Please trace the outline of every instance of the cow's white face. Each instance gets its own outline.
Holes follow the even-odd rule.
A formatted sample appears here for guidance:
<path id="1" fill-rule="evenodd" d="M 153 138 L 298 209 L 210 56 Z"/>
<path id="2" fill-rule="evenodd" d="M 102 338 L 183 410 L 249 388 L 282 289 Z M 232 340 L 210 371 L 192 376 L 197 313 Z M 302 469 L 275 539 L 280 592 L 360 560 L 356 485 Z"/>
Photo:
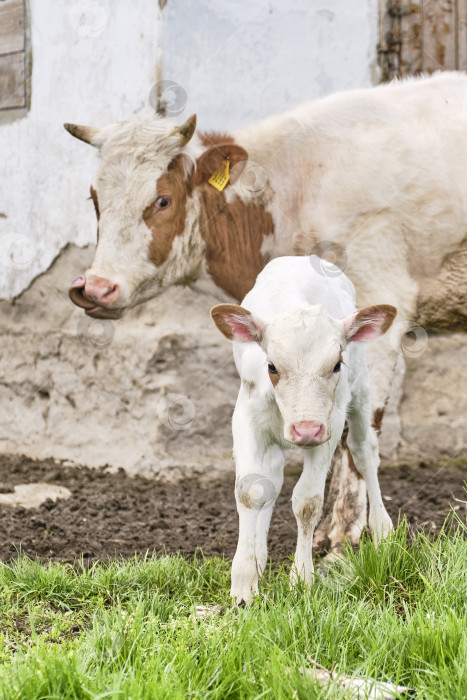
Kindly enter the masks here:
<path id="1" fill-rule="evenodd" d="M 199 229 L 199 199 L 196 188 L 205 184 L 226 158 L 233 165 L 248 158 L 246 152 L 234 143 L 210 145 L 194 135 L 197 120 L 193 114 L 182 127 L 174 125 L 168 118 L 156 117 L 111 125 L 100 130 L 67 124 L 66 129 L 78 138 L 100 149 L 101 163 L 91 194 L 98 219 L 98 241 L 94 260 L 90 268 L 73 282 L 70 289 L 70 298 L 89 315 L 100 318 L 118 318 L 128 309 L 157 295 L 169 285 L 188 282 L 199 276 L 204 254 L 204 244 Z"/>
<path id="2" fill-rule="evenodd" d="M 358 340 L 370 340 L 384 333 L 390 326 L 396 314 L 394 307 L 383 305 L 368 308 L 344 319 L 332 319 L 322 306 L 303 304 L 296 308 L 278 313 L 270 323 L 265 324 L 242 307 L 230 304 L 222 304 L 213 308 L 211 312 L 214 321 L 223 334 L 230 339 L 242 342 L 257 342 L 266 353 L 268 374 L 274 389 L 275 399 L 283 420 L 285 440 L 305 448 L 326 442 L 331 436 L 330 421 L 340 377 L 344 369 L 342 355 L 348 342 Z"/>
<path id="3" fill-rule="evenodd" d="M 98 242 L 92 266 L 71 285 L 70 298 L 94 317 L 119 318 L 125 310 L 156 295 L 161 288 L 187 278 L 200 263 L 196 255 L 186 255 L 186 236 L 190 221 L 191 190 L 188 180 L 202 146 L 190 142 L 195 129 L 195 117 L 181 127 L 176 127 L 168 119 L 156 118 L 111 125 L 100 130 L 89 130 L 83 135 L 75 131 L 86 127 L 68 127 L 73 134 L 99 148 L 101 163 L 91 192 L 98 220 Z"/>

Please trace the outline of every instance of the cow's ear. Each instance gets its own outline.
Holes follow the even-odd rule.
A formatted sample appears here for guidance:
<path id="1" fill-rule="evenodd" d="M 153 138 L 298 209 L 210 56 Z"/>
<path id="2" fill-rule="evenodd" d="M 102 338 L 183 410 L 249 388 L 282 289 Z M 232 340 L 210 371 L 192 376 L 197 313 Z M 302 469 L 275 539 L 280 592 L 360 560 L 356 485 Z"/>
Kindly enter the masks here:
<path id="1" fill-rule="evenodd" d="M 232 304 L 220 304 L 215 306 L 211 310 L 211 316 L 218 329 L 230 340 L 241 342 L 256 342 L 260 343 L 263 337 L 264 327 L 262 323 L 253 317 L 249 311 L 238 305 Z"/>
<path id="2" fill-rule="evenodd" d="M 221 176 L 225 173 L 226 163 L 228 163 L 228 181 L 224 186 L 234 182 L 242 173 L 248 159 L 248 153 L 244 148 L 234 143 L 225 143 L 210 146 L 198 159 L 196 164 L 195 185 L 208 183 L 211 178 L 217 174 Z"/>
<path id="3" fill-rule="evenodd" d="M 364 308 L 357 313 L 347 317 L 343 320 L 345 336 L 347 342 L 354 341 L 367 341 L 375 339 L 385 333 L 390 327 L 397 313 L 396 308 L 390 305 L 381 304 Z"/>

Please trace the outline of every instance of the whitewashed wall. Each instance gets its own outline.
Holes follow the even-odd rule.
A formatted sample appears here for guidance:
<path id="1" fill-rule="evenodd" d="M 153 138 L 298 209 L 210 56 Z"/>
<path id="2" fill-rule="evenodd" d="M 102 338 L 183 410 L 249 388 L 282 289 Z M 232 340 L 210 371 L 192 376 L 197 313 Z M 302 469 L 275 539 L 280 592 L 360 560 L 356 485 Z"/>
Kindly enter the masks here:
<path id="1" fill-rule="evenodd" d="M 47 269 L 67 241 L 81 246 L 96 240 L 93 206 L 85 202 L 96 163 L 95 151 L 73 139 L 63 130 L 62 123 L 68 121 L 98 126 L 117 119 L 129 118 L 150 109 L 149 94 L 157 79 L 157 58 L 162 51 L 164 79 L 181 85 L 166 96 L 172 100 L 172 114 L 182 119 L 196 110 L 201 128 L 227 129 L 291 107 L 303 101 L 338 90 L 371 85 L 375 63 L 377 36 L 377 0 L 299 0 L 256 2 L 249 0 L 169 0 L 162 12 L 156 0 L 85 0 L 63 4 L 48 0 L 35 0 L 31 3 L 33 64 L 31 111 L 27 117 L 10 124 L 0 124 L 0 298 L 11 298 L 19 294 L 35 276 Z"/>
<path id="2" fill-rule="evenodd" d="M 81 246 L 95 240 L 95 218 L 92 203 L 86 203 L 91 176 L 96 166 L 96 155 L 93 149 L 71 138 L 61 125 L 67 121 L 100 125 L 116 119 L 128 118 L 149 107 L 149 92 L 156 79 L 159 21 L 159 10 L 155 0 L 107 0 L 58 3 L 53 0 L 31 0 L 31 28 L 33 61 L 31 110 L 27 117 L 8 124 L 0 124 L 0 298 L 10 298 L 22 291 L 37 274 L 47 269 L 62 247 L 71 240 Z"/>
<path id="3" fill-rule="evenodd" d="M 180 84 L 186 92 L 187 105 L 184 114 L 197 112 L 201 128 L 234 128 L 293 107 L 304 101 L 341 90 L 368 86 L 378 81 L 376 73 L 377 21 L 377 0 L 269 0 L 265 3 L 248 0 L 169 0 L 163 12 L 164 26 L 161 36 L 161 45 L 164 62 L 164 77 Z M 183 107 L 182 93 L 174 107 Z"/>

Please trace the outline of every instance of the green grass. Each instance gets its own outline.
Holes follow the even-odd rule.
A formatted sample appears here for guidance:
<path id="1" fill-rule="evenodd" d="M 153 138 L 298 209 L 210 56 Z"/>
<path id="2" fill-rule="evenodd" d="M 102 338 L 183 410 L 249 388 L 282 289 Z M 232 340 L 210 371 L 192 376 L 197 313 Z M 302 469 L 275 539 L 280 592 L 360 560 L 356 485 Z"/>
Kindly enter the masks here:
<path id="1" fill-rule="evenodd" d="M 410 543 L 404 523 L 390 541 L 383 543 L 377 551 L 367 539 L 355 553 L 349 548 L 342 562 L 334 566 L 327 577 L 317 576 L 313 589 L 290 592 L 286 568 L 267 572 L 261 586 L 261 595 L 250 609 L 232 608 L 228 595 L 230 562 L 199 558 L 191 563 L 178 556 L 164 556 L 83 567 L 56 564 L 42 565 L 21 556 L 13 565 L 0 564 L 0 699 L 127 698 L 330 698 L 345 697 L 338 689 L 317 687 L 299 671 L 313 659 L 334 671 L 387 680 L 415 688 L 417 698 L 438 700 L 467 698 L 467 528 L 460 523 L 456 532 L 443 531 L 434 541 L 421 534 Z M 224 612 L 201 619 L 195 616 L 196 605 L 221 604 Z"/>

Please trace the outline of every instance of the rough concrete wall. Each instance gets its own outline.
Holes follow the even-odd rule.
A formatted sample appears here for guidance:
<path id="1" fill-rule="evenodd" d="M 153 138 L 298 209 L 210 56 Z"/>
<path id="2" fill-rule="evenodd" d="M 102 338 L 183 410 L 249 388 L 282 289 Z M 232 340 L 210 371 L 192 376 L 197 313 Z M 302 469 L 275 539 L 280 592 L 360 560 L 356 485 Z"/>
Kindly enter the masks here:
<path id="1" fill-rule="evenodd" d="M 151 302 L 132 311 L 119 322 L 91 320 L 69 302 L 66 293 L 67 281 L 91 260 L 93 249 L 67 248 L 48 273 L 36 279 L 32 285 L 14 304 L 0 302 L 0 331 L 2 335 L 0 354 L 0 450 L 38 457 L 52 456 L 81 464 L 123 466 L 131 472 L 175 476 L 192 471 L 232 470 L 230 418 L 239 384 L 229 345 L 209 319 L 209 307 L 223 299 L 210 282 L 190 288 L 173 288 Z M 430 338 L 422 353 L 422 344 L 416 350 L 417 356 L 410 360 L 401 407 L 404 442 L 399 444 L 399 418 L 394 406 L 383 432 L 381 445 L 384 463 L 447 458 L 467 452 L 467 432 L 465 428 L 467 369 L 463 359 L 465 338 Z"/>

